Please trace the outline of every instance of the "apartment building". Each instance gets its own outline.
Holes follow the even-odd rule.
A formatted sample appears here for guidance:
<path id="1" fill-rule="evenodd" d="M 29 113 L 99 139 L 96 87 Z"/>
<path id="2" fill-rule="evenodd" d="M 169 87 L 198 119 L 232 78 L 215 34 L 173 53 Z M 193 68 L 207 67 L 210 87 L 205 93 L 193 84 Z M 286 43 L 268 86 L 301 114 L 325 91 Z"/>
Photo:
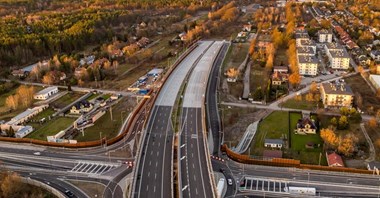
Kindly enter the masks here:
<path id="1" fill-rule="evenodd" d="M 308 46 L 303 46 L 301 47 L 297 47 L 297 55 L 311 56 L 315 56 L 316 54 L 316 52 L 312 47 Z"/>
<path id="2" fill-rule="evenodd" d="M 325 46 L 325 48 L 326 54 L 329 60 L 329 66 L 333 69 L 348 69 L 350 64 L 350 57 L 346 50 L 340 45 L 337 43 L 327 43 Z"/>
<path id="3" fill-rule="evenodd" d="M 333 82 L 329 83 L 322 83 L 322 85 L 320 89 L 321 95 L 322 100 L 325 108 L 330 107 L 352 107 L 354 95 L 352 90 L 351 89 L 347 84 L 339 82 Z"/>
<path id="4" fill-rule="evenodd" d="M 310 38 L 307 31 L 305 30 L 297 30 L 295 31 L 296 45 L 297 47 L 301 46 L 301 41 L 306 40 L 310 40 Z"/>
<path id="5" fill-rule="evenodd" d="M 319 30 L 318 33 L 318 39 L 319 43 L 330 43 L 332 42 L 333 34 L 331 30 L 323 29 L 321 30 Z"/>
<path id="6" fill-rule="evenodd" d="M 301 75 L 305 75 L 316 76 L 317 74 L 318 65 L 318 61 L 316 57 L 314 56 L 312 56 L 298 55 L 297 58 L 299 69 L 299 74 Z"/>

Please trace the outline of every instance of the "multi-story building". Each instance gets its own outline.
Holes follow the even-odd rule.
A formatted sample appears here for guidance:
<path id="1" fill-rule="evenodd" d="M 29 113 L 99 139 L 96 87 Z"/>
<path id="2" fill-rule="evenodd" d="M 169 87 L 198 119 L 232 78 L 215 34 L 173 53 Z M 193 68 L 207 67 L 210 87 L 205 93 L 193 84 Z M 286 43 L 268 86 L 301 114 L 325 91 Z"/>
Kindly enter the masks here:
<path id="1" fill-rule="evenodd" d="M 333 69 L 348 69 L 350 64 L 350 57 L 346 50 L 340 45 L 336 43 L 327 43 L 325 46 L 325 48 L 326 54 L 329 60 L 329 66 Z"/>
<path id="2" fill-rule="evenodd" d="M 297 55 L 312 56 L 316 55 L 316 54 L 315 50 L 311 47 L 310 46 L 306 46 L 304 47 L 297 47 Z"/>
<path id="3" fill-rule="evenodd" d="M 299 46 L 301 46 L 301 41 L 306 40 L 310 40 L 310 38 L 307 31 L 305 30 L 296 30 L 295 35 L 296 40 L 296 44 L 297 48 Z"/>
<path id="4" fill-rule="evenodd" d="M 300 46 L 296 46 L 299 47 L 309 47 L 313 48 L 314 51 L 316 51 L 317 46 L 314 40 L 309 39 L 305 39 L 300 41 Z"/>
<path id="5" fill-rule="evenodd" d="M 318 32 L 318 39 L 319 43 L 331 43 L 332 41 L 333 34 L 331 30 L 323 29 L 319 31 Z"/>
<path id="6" fill-rule="evenodd" d="M 299 74 L 301 75 L 305 75 L 316 76 L 317 74 L 318 65 L 318 61 L 315 56 L 312 56 L 298 55 L 297 58 L 299 69 Z"/>
<path id="7" fill-rule="evenodd" d="M 333 82 L 331 83 L 322 83 L 321 90 L 320 88 L 321 96 L 322 100 L 325 107 L 351 107 L 353 102 L 354 95 L 351 89 L 347 84 L 339 82 Z"/>

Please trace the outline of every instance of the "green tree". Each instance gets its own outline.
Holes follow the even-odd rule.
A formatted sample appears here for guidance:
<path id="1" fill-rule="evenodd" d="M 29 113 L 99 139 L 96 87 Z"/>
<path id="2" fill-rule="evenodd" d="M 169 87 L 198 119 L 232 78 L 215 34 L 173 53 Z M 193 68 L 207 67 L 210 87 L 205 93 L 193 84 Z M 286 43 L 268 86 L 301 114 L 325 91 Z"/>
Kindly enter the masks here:
<path id="1" fill-rule="evenodd" d="M 339 119 L 338 125 L 338 129 L 342 130 L 347 129 L 349 125 L 348 120 L 346 116 L 341 116 Z"/>

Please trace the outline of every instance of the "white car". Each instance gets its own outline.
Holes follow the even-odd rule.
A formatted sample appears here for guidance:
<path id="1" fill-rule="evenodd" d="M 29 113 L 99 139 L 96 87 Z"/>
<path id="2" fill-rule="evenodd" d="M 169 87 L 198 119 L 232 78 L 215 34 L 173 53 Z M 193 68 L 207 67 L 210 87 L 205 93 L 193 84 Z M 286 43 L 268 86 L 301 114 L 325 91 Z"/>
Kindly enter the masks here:
<path id="1" fill-rule="evenodd" d="M 227 179 L 228 185 L 232 186 L 231 185 L 233 184 L 232 179 Z"/>
<path id="2" fill-rule="evenodd" d="M 39 152 L 36 152 L 32 154 L 39 156 L 42 154 Z"/>

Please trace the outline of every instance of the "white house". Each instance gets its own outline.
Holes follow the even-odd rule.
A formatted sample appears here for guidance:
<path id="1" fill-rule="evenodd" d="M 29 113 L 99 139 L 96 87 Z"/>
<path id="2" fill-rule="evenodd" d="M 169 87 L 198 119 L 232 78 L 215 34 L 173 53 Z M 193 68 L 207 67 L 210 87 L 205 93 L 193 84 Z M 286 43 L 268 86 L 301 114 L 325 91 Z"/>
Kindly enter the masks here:
<path id="1" fill-rule="evenodd" d="M 372 74 L 369 76 L 369 79 L 373 86 L 377 89 L 379 89 L 380 87 L 380 75 L 376 75 Z"/>
<path id="2" fill-rule="evenodd" d="M 282 148 L 283 146 L 283 140 L 279 139 L 265 139 L 264 147 L 265 145 L 265 147 L 276 148 Z"/>
<path id="3" fill-rule="evenodd" d="M 46 100 L 52 96 L 53 95 L 57 93 L 58 93 L 58 87 L 54 86 L 50 87 L 48 87 L 40 91 L 34 95 L 34 99 L 41 100 Z"/>
<path id="4" fill-rule="evenodd" d="M 41 105 L 43 106 L 38 106 L 33 108 L 29 108 L 23 112 L 14 117 L 9 121 L 5 124 L 12 125 L 17 125 L 19 124 L 27 121 L 34 116 L 41 112 L 45 109 L 48 108 L 48 105 Z"/>
<path id="5" fill-rule="evenodd" d="M 19 130 L 15 133 L 15 137 L 18 138 L 22 138 L 31 133 L 32 131 L 33 133 L 33 127 L 28 125 L 26 126 L 24 126 L 18 129 Z"/>

